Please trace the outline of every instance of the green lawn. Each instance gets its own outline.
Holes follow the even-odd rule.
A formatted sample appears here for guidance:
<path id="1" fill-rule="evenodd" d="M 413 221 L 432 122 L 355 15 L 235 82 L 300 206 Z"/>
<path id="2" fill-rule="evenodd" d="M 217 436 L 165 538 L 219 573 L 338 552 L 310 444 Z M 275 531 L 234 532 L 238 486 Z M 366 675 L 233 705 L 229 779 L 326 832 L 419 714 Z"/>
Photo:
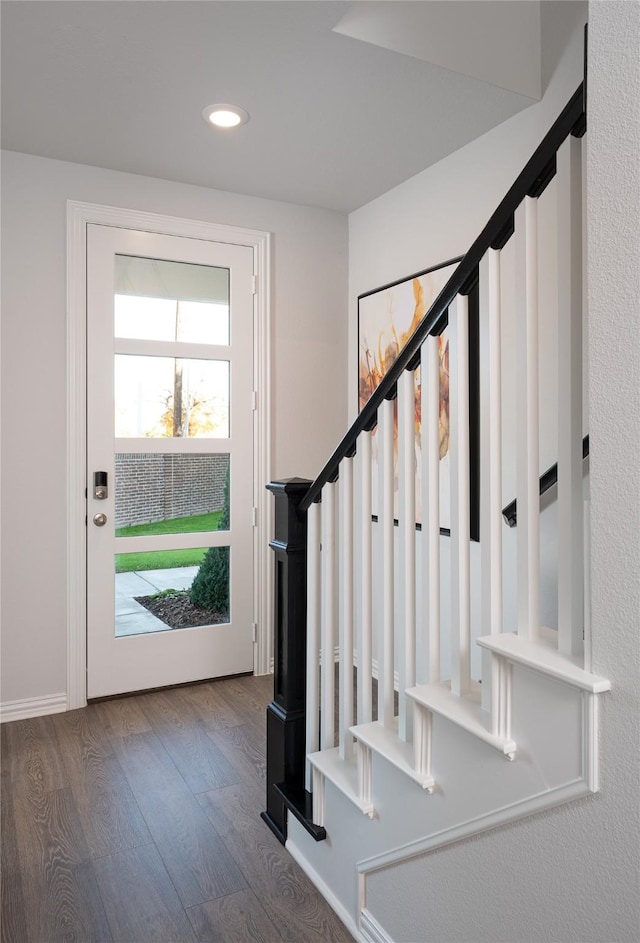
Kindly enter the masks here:
<path id="1" fill-rule="evenodd" d="M 175 567 L 199 565 L 208 548 L 189 549 L 138 553 L 116 554 L 116 573 L 155 569 L 170 569 Z M 158 534 L 185 533 L 195 533 L 217 530 L 222 510 L 206 514 L 198 515 L 145 524 L 133 525 L 116 529 L 116 537 L 143 536 Z"/>

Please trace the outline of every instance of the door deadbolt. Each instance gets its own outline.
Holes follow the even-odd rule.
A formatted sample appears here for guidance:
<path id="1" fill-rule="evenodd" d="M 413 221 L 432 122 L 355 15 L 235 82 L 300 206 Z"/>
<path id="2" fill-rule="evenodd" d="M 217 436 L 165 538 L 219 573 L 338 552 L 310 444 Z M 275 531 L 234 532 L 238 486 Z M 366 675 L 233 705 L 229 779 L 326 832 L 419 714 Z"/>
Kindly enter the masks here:
<path id="1" fill-rule="evenodd" d="M 94 482 L 93 493 L 94 499 L 104 500 L 108 497 L 107 476 L 107 472 L 103 471 L 94 472 Z"/>
<path id="2" fill-rule="evenodd" d="M 105 525 L 107 521 L 107 516 L 103 513 L 98 513 L 93 516 L 93 523 L 97 526 L 101 527 Z"/>

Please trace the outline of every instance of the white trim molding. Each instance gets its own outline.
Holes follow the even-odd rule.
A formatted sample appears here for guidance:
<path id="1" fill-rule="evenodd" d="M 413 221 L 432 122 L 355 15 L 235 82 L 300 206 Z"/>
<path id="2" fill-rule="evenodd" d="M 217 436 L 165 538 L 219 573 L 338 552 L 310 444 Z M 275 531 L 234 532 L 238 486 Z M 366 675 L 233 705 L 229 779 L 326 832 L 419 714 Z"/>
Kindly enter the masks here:
<path id="1" fill-rule="evenodd" d="M 88 223 L 252 247 L 256 288 L 254 298 L 254 378 L 256 398 L 254 500 L 257 511 L 254 543 L 255 621 L 257 626 L 254 666 L 255 674 L 269 674 L 272 646 L 272 562 L 268 544 L 272 530 L 272 505 L 264 488 L 271 474 L 271 233 L 97 204 L 67 201 L 67 654 L 67 695 L 62 710 L 82 707 L 86 705 L 86 480 L 86 235 Z"/>
<path id="2" fill-rule="evenodd" d="M 360 919 L 361 939 L 367 943 L 393 943 L 392 939 L 370 913 L 366 909 L 362 909 Z"/>
<path id="3" fill-rule="evenodd" d="M 287 851 L 292 856 L 343 923 L 355 940 L 365 943 L 369 939 L 362 936 L 348 911 L 297 846 L 289 838 L 285 845 Z"/>
<path id="4" fill-rule="evenodd" d="M 62 693 L 54 695 L 3 702 L 0 706 L 0 722 L 4 723 L 64 712 L 68 709 L 67 694 Z"/>
<path id="5" fill-rule="evenodd" d="M 363 882 L 373 872 L 383 870 L 416 857 L 422 856 L 442 847 L 462 840 L 568 802 L 591 795 L 593 791 L 584 777 L 471 819 L 467 821 L 368 859 L 358 862 L 357 868 Z M 364 901 L 366 901 L 366 882 L 362 887 Z"/>

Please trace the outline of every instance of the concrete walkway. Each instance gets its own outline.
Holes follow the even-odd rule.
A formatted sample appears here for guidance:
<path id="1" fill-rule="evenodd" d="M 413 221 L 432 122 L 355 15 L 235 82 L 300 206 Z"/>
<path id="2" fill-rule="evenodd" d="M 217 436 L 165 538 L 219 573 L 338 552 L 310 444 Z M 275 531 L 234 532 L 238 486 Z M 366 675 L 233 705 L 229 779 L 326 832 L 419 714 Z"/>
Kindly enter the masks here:
<path id="1" fill-rule="evenodd" d="M 160 570 L 149 570 L 115 574 L 115 605 L 116 637 L 128 636 L 163 631 L 169 631 L 170 627 L 156 617 L 136 601 L 134 597 L 151 595 L 167 589 L 183 590 L 189 588 L 199 568 L 197 565 Z"/>

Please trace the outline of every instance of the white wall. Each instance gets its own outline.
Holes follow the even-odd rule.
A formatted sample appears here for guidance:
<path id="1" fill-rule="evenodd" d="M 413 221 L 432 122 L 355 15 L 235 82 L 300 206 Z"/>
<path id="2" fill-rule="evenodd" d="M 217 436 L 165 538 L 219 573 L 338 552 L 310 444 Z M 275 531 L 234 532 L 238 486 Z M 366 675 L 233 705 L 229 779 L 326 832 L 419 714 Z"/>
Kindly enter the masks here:
<path id="1" fill-rule="evenodd" d="M 640 773 L 638 681 L 640 677 L 640 473 L 637 445 L 640 434 L 640 237 L 640 127 L 638 105 L 640 98 L 640 4 L 600 0 L 590 3 L 588 201 L 588 280 L 590 389 L 593 669 L 611 679 L 613 691 L 602 699 L 601 792 L 589 800 L 573 803 L 370 877 L 368 887 L 369 909 L 396 941 L 486 943 L 559 943 L 636 943 L 640 936 L 640 903 L 638 893 L 640 862 Z M 530 109 L 508 123 L 523 133 L 522 124 L 535 110 Z M 451 255 L 455 248 L 450 242 L 442 256 Z M 443 167 L 433 176 L 443 183 Z"/>
<path id="2" fill-rule="evenodd" d="M 346 217 L 334 213 L 4 151 L 2 168 L 3 446 L 3 495 L 2 702 L 61 694 L 66 691 L 65 448 L 66 384 L 66 203 L 68 199 L 112 205 L 273 232 L 273 477 L 315 476 L 345 430 L 347 243 Z M 318 410 L 319 386 L 327 406 Z"/>

